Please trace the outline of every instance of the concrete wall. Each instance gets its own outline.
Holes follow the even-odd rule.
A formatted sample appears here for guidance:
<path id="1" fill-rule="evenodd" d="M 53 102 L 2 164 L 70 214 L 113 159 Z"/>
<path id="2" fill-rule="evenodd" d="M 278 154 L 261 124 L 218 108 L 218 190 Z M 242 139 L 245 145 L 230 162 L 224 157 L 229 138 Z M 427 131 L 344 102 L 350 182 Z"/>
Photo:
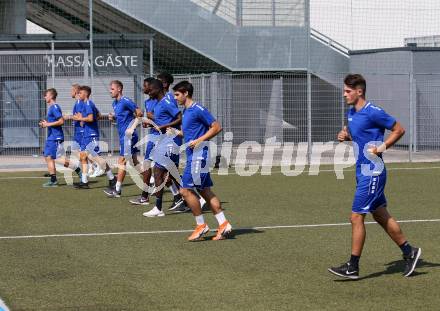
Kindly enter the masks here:
<path id="1" fill-rule="evenodd" d="M 408 49 L 400 50 L 393 50 L 361 53 L 352 55 L 350 61 L 350 72 L 363 74 L 367 81 L 367 98 L 376 104 L 382 107 L 389 113 L 395 116 L 404 126 L 409 131 L 399 143 L 409 145 L 410 113 L 410 99 L 413 95 L 414 137 L 415 149 L 425 149 L 440 148 L 440 136 L 437 131 L 440 123 L 440 50 Z M 411 86 L 411 73 L 414 81 Z"/>
<path id="2" fill-rule="evenodd" d="M 367 84 L 367 99 L 380 107 L 400 121 L 405 128 L 409 130 L 410 124 L 410 109 L 409 74 L 412 69 L 412 55 L 410 51 L 394 51 L 390 52 L 384 52 L 360 54 L 352 55 L 350 62 L 350 72 L 362 74 L 366 78 Z M 405 135 L 399 143 L 405 145 L 409 145 L 409 135 Z"/>
<path id="3" fill-rule="evenodd" d="M 440 134 L 439 130 L 440 118 L 440 51 L 422 51 L 414 53 L 414 76 L 416 87 L 416 96 L 417 108 L 415 113 L 417 126 L 415 138 L 417 150 L 432 149 L 432 146 L 440 150 Z"/>
<path id="4" fill-rule="evenodd" d="M 118 10 L 166 36 L 173 40 L 178 42 L 225 67 L 232 71 L 277 71 L 304 70 L 307 66 L 307 29 L 304 25 L 276 27 L 266 26 L 253 26 L 241 27 L 230 23 L 206 9 L 190 1 L 184 0 L 175 1 L 171 0 L 134 0 L 130 1 L 112 0 L 100 0 L 104 3 Z M 312 40 L 312 62 L 318 71 L 327 72 L 345 72 L 348 68 L 348 59 L 320 42 Z M 334 77 L 328 76 L 329 81 Z"/>

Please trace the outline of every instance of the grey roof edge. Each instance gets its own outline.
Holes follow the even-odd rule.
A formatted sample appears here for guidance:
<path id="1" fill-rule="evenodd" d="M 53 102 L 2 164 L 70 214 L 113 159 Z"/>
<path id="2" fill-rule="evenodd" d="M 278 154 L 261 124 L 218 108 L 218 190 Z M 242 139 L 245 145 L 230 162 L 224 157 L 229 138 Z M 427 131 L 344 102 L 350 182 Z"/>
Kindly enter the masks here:
<path id="1" fill-rule="evenodd" d="M 357 50 L 351 50 L 349 51 L 349 55 L 369 54 L 376 53 L 390 52 L 401 51 L 423 52 L 426 51 L 440 51 L 440 47 L 422 47 L 412 46 L 408 46 L 406 47 L 385 48 L 377 49 Z"/>

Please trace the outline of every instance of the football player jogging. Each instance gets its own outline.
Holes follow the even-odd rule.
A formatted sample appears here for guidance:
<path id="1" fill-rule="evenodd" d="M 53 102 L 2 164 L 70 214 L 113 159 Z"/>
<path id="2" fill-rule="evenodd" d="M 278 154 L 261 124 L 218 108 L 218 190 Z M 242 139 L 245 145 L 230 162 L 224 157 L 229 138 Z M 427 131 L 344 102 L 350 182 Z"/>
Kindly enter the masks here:
<path id="1" fill-rule="evenodd" d="M 39 126 L 43 128 L 47 128 L 47 139 L 45 144 L 44 153 L 45 160 L 47 164 L 50 180 L 42 185 L 45 187 L 57 187 L 58 183 L 56 175 L 56 171 L 55 160 L 58 159 L 61 163 L 65 164 L 65 158 L 61 156 L 64 152 L 63 148 L 64 134 L 61 126 L 64 124 L 64 118 L 60 106 L 56 103 L 57 93 L 56 89 L 50 88 L 44 92 L 44 98 L 47 104 L 47 115 L 46 119 L 39 122 Z"/>
<path id="2" fill-rule="evenodd" d="M 174 77 L 170 73 L 164 72 L 158 73 L 157 79 L 161 81 L 163 85 L 165 95 L 168 100 L 178 106 L 176 99 L 174 97 L 174 92 L 169 90 L 171 85 L 174 83 Z M 190 210 L 178 194 L 178 189 L 177 184 L 173 181 L 171 181 L 170 188 L 171 191 L 174 196 L 174 201 L 172 205 L 169 209 L 169 211 L 182 212 L 189 212 Z M 207 206 L 206 201 L 200 195 L 195 188 L 194 190 L 198 197 L 202 207 L 202 211 L 208 211 L 209 209 Z"/>
<path id="3" fill-rule="evenodd" d="M 71 88 L 71 96 L 75 101 L 73 108 L 72 115 L 64 115 L 64 120 L 73 120 L 73 115 L 82 110 L 83 106 L 83 102 L 79 98 L 79 92 L 80 84 L 73 84 Z M 80 152 L 83 137 L 84 129 L 83 124 L 79 121 L 73 121 L 74 129 L 74 139 L 72 147 L 72 151 L 76 152 Z M 81 169 L 78 162 L 74 163 L 66 159 L 65 164 L 64 162 L 64 167 L 68 167 L 72 166 L 72 168 L 78 175 L 81 179 L 82 172 L 81 174 Z M 80 158 L 77 156 L 78 160 Z"/>
<path id="4" fill-rule="evenodd" d="M 184 106 L 182 121 L 182 130 L 178 131 L 170 129 L 166 132 L 176 135 L 182 135 L 187 146 L 186 151 L 187 160 L 182 179 L 182 185 L 180 191 L 195 218 L 197 226 L 193 232 L 188 238 L 189 241 L 197 241 L 209 232 L 209 227 L 205 222 L 200 203 L 193 189 L 197 189 L 199 193 L 206 201 L 209 205 L 219 225 L 217 232 L 212 240 L 221 240 L 226 238 L 232 231 L 232 227 L 226 218 L 222 209 L 220 201 L 210 188 L 213 186 L 209 171 L 209 150 L 206 145 L 210 139 L 216 136 L 222 129 L 220 125 L 205 107 L 193 101 L 192 97 L 193 93 L 193 85 L 187 81 L 182 81 L 173 87 L 175 97 L 178 103 Z"/>
<path id="5" fill-rule="evenodd" d="M 179 185 L 171 179 L 167 181 L 167 185 L 174 196 L 173 203 L 168 210 L 176 212 L 189 212 L 190 210 L 186 205 L 184 201 L 179 193 Z M 173 104 L 178 107 L 177 101 L 175 100 L 173 91 L 170 91 L 170 87 L 174 81 L 174 77 L 170 73 L 164 72 L 158 73 L 157 79 L 161 81 L 163 86 L 165 96 L 169 102 Z M 201 205 L 203 206 L 205 202 Z"/>
<path id="6" fill-rule="evenodd" d="M 141 174 L 143 181 L 143 186 L 144 188 L 141 194 L 138 198 L 130 199 L 129 202 L 135 205 L 149 205 L 149 194 L 148 189 L 150 181 L 152 174 L 152 168 L 151 168 L 153 160 L 151 154 L 155 144 L 155 139 L 147 141 L 146 151 Z M 151 119 L 153 118 L 152 114 L 155 106 L 157 104 L 157 100 L 150 97 L 144 101 L 145 113 L 146 117 Z M 150 77 L 145 79 L 143 83 L 143 93 L 149 96 L 150 88 L 150 82 L 156 79 Z M 157 130 L 149 129 L 149 138 L 158 137 L 159 133 Z M 145 121 L 141 121 L 144 128 L 149 128 L 151 125 Z"/>
<path id="7" fill-rule="evenodd" d="M 179 148 L 182 143 L 182 137 L 174 137 L 171 141 L 167 135 L 161 135 L 165 133 L 168 128 L 180 128 L 182 118 L 181 113 L 177 106 L 167 98 L 164 92 L 163 86 L 160 80 L 154 79 L 149 84 L 149 94 L 151 98 L 157 101 L 150 116 L 160 131 L 154 128 L 150 129 L 153 133 L 157 132 L 156 135 L 160 135 L 155 147 L 152 151 L 152 158 L 155 162 L 154 171 L 155 187 L 156 205 L 149 211 L 142 214 L 146 217 L 161 217 L 165 215 L 162 209 L 163 187 L 167 178 L 174 179 L 181 179 L 178 171 L 179 161 Z M 174 202 L 178 201 L 182 198 L 179 193 L 174 197 Z"/>
<path id="8" fill-rule="evenodd" d="M 84 124 L 84 131 L 81 146 L 80 160 L 82 165 L 82 171 L 87 172 L 88 160 L 89 158 L 98 164 L 100 168 L 104 168 L 110 183 L 115 183 L 113 174 L 107 163 L 99 155 L 99 130 L 98 121 L 100 114 L 93 101 L 89 98 L 91 94 L 91 88 L 87 86 L 80 86 L 79 98 L 83 103 L 82 111 L 78 111 L 73 117 L 76 122 L 80 122 Z M 89 189 L 88 178 L 87 173 L 82 173 L 80 184 L 75 185 L 78 189 Z"/>
<path id="9" fill-rule="evenodd" d="M 352 232 L 351 256 L 349 261 L 338 267 L 328 268 L 329 272 L 344 278 L 359 279 L 359 261 L 364 245 L 366 234 L 364 221 L 366 214 L 371 213 L 374 219 L 386 232 L 393 241 L 400 247 L 406 264 L 403 273 L 406 278 L 413 273 L 421 254 L 421 249 L 411 246 L 402 232 L 400 226 L 387 210 L 387 203 L 384 192 L 387 174 L 382 158 L 382 152 L 394 145 L 406 132 L 399 122 L 382 109 L 365 99 L 366 89 L 366 80 L 359 74 L 347 75 L 344 81 L 344 98 L 347 104 L 351 107 L 348 113 L 348 127 L 344 127 L 339 133 L 337 137 L 339 141 L 353 141 L 356 158 L 356 190 L 353 203 L 351 216 Z M 385 129 L 392 131 L 384 142 L 384 135 Z"/>
<path id="10" fill-rule="evenodd" d="M 110 84 L 110 96 L 114 99 L 112 106 L 114 110 L 114 114 L 109 114 L 110 121 L 116 120 L 120 144 L 120 154 L 118 160 L 118 168 L 117 181 L 109 181 L 109 187 L 104 190 L 107 196 L 113 198 L 121 196 L 121 192 L 122 184 L 126 174 L 126 157 L 131 157 L 134 166 L 138 166 L 137 153 L 140 151 L 134 147 L 138 141 L 138 136 L 135 129 L 130 132 L 126 131 L 135 119 L 142 117 L 142 112 L 134 102 L 127 97 L 123 96 L 123 83 L 118 80 L 113 80 Z"/>

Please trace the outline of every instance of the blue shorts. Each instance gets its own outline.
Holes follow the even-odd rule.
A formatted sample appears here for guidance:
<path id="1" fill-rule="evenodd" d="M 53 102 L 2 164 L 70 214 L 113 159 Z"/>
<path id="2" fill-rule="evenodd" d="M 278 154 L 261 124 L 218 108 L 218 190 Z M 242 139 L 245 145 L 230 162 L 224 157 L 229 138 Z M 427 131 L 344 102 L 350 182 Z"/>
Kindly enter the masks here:
<path id="1" fill-rule="evenodd" d="M 78 132 L 80 133 L 75 133 L 74 138 L 74 140 L 72 144 L 72 150 L 78 151 L 76 150 L 81 150 L 81 146 L 83 142 L 83 132 Z"/>
<path id="2" fill-rule="evenodd" d="M 211 178 L 210 173 L 198 173 L 194 170 L 192 170 L 191 163 L 187 163 L 187 164 L 183 173 L 182 178 L 182 188 L 192 189 L 193 188 L 200 189 L 200 190 L 211 187 L 213 186 L 213 182 Z"/>
<path id="3" fill-rule="evenodd" d="M 184 172 L 182 176 L 182 188 L 191 188 L 202 189 L 212 187 L 213 183 L 209 171 L 209 165 L 207 160 L 209 156 L 208 150 L 204 148 L 204 150 L 200 150 L 197 154 L 193 153 L 190 156 L 187 152 L 187 159 L 186 166 Z"/>
<path id="4" fill-rule="evenodd" d="M 56 159 L 59 158 L 64 152 L 63 141 L 59 140 L 47 140 L 45 146 L 44 151 L 44 155 L 45 157 L 49 157 L 49 155 L 52 159 Z"/>
<path id="5" fill-rule="evenodd" d="M 376 176 L 363 176 L 357 177 L 357 185 L 352 207 L 352 212 L 359 214 L 365 214 L 371 212 L 373 212 L 379 208 L 387 206 L 387 202 L 384 193 L 386 182 L 387 175 L 385 169 L 380 175 Z"/>
<path id="6" fill-rule="evenodd" d="M 119 143 L 120 141 L 120 155 L 121 157 L 125 156 L 132 155 L 139 153 L 139 149 L 133 146 L 136 145 L 138 141 L 138 136 L 135 132 L 130 139 L 125 136 L 120 138 Z M 127 148 L 124 147 L 129 147 Z"/>
<path id="7" fill-rule="evenodd" d="M 179 169 L 180 156 L 179 151 L 180 153 L 180 145 L 177 145 L 173 139 L 169 139 L 168 137 L 164 136 L 164 138 L 156 143 L 154 150 L 150 156 L 155 163 L 155 167 L 166 170 L 170 171 L 169 166 L 172 165 Z"/>
<path id="8" fill-rule="evenodd" d="M 95 136 L 91 136 L 87 137 L 83 137 L 81 145 L 81 151 L 86 151 L 94 156 L 95 156 L 99 155 L 100 151 L 99 146 L 99 137 Z"/>

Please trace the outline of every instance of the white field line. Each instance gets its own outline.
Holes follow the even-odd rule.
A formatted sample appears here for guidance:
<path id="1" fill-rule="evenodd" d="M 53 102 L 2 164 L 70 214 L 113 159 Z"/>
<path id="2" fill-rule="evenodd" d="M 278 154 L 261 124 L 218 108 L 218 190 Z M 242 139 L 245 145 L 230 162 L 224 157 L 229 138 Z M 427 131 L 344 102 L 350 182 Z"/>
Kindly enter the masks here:
<path id="1" fill-rule="evenodd" d="M 135 235 L 158 235 L 162 234 L 185 233 L 189 233 L 194 230 L 165 230 L 161 231 L 159 230 L 157 231 L 145 231 L 123 232 L 92 233 L 78 233 L 58 234 L 36 235 L 3 236 L 0 236 L 0 240 L 27 239 L 47 238 L 80 237 L 112 236 Z M 350 223 L 329 223 L 327 224 L 314 224 L 292 225 L 261 226 L 239 228 L 233 229 L 234 231 L 259 230 L 284 229 L 307 228 L 332 227 L 349 226 L 352 224 Z M 440 222 L 440 219 L 416 219 L 414 220 L 403 220 L 397 221 L 400 223 L 421 223 Z M 376 222 L 365 222 L 365 224 L 376 224 Z"/>
<path id="2" fill-rule="evenodd" d="M 430 167 L 413 167 L 391 168 L 387 168 L 387 171 L 410 170 L 423 170 L 440 169 L 440 167 L 438 166 L 434 166 Z M 25 179 L 48 179 L 48 177 L 38 176 L 13 176 L 9 177 L 0 177 L 0 180 L 4 180 Z M 319 172 L 335 172 L 335 170 L 333 169 L 320 169 Z M 281 170 L 277 169 L 272 171 L 271 172 L 271 173 L 276 174 L 282 174 Z M 228 174 L 224 175 L 220 175 L 222 176 L 235 175 L 239 175 L 235 172 L 228 172 Z M 353 172 L 356 170 L 354 169 L 344 169 L 343 172 Z M 304 172 L 299 175 L 300 176 L 304 174 L 307 174 L 307 169 L 304 169 Z M 219 175 L 218 174 L 217 172 L 211 172 L 211 174 L 215 175 Z M 257 173 L 249 177 L 258 176 L 258 172 Z M 74 178 L 79 178 L 76 176 L 71 176 Z M 59 176 L 60 178 L 63 176 Z"/>
<path id="3" fill-rule="evenodd" d="M 0 299 L 0 311 L 9 311 L 9 309 L 3 301 L 4 300 Z"/>

